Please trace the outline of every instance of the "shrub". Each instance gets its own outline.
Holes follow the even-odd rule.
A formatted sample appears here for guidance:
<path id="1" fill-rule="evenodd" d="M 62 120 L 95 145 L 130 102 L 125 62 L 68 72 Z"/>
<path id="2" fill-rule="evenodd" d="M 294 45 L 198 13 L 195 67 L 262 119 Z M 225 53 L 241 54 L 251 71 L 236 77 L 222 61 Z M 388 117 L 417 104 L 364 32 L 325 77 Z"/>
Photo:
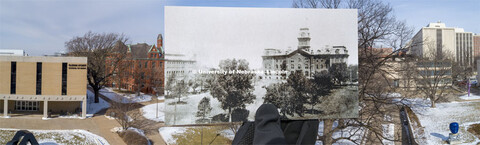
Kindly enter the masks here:
<path id="1" fill-rule="evenodd" d="M 223 114 L 219 114 L 212 117 L 212 121 L 213 123 L 222 122 L 228 122 L 229 121 L 227 115 L 222 113 Z"/>
<path id="2" fill-rule="evenodd" d="M 236 108 L 238 109 L 234 109 L 232 112 L 232 122 L 238 122 L 247 121 L 248 115 L 249 115 L 249 111 L 245 109 Z"/>
<path id="3" fill-rule="evenodd" d="M 475 124 L 471 125 L 468 129 L 468 131 L 477 136 L 480 137 L 480 124 Z"/>
<path id="4" fill-rule="evenodd" d="M 146 137 L 141 135 L 138 133 L 132 130 L 127 130 L 125 131 L 119 132 L 119 135 L 122 139 L 127 145 L 148 145 L 148 141 Z"/>

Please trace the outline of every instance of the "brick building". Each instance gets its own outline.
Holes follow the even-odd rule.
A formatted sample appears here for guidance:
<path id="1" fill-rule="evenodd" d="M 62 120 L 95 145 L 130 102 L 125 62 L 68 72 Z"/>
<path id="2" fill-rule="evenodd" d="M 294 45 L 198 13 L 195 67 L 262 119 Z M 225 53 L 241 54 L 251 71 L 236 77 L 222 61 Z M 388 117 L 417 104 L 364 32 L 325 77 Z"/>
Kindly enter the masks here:
<path id="1" fill-rule="evenodd" d="M 157 45 L 149 45 L 145 43 L 141 43 L 126 45 L 122 43 L 118 43 L 115 47 L 122 47 L 128 50 L 124 53 L 126 53 L 126 58 L 121 62 L 117 65 L 118 71 L 114 73 L 113 77 L 109 78 L 107 82 L 107 86 L 115 88 L 123 89 L 134 92 L 139 91 L 150 94 L 158 93 L 159 95 L 163 95 L 164 85 L 164 75 L 165 61 L 163 43 L 163 39 L 160 33 L 157 38 Z M 107 60 L 107 67 L 113 67 Z"/>

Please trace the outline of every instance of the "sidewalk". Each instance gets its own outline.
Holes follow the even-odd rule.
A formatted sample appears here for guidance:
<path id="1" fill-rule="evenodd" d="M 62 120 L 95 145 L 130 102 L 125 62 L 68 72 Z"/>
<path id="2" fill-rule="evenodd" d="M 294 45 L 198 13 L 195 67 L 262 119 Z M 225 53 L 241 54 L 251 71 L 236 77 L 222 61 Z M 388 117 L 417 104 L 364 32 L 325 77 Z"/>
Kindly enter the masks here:
<path id="1" fill-rule="evenodd" d="M 166 145 L 166 143 L 161 135 L 159 134 L 158 129 L 165 125 L 162 123 L 157 122 L 150 120 L 149 120 L 143 117 L 143 115 L 139 115 L 141 116 L 138 121 L 137 119 L 134 124 L 139 124 L 135 127 L 137 127 L 140 129 L 144 130 L 145 134 L 150 141 L 151 141 L 152 145 Z M 134 105 L 139 107 L 134 110 L 131 110 L 137 113 L 142 113 L 140 110 L 142 107 L 147 105 L 157 103 L 157 97 L 152 97 L 152 100 L 147 102 L 143 102 L 137 103 L 139 105 Z M 100 93 L 99 92 L 99 97 L 103 99 L 111 104 L 113 100 L 112 100 Z M 163 100 L 158 100 L 158 104 L 159 103 L 163 102 Z M 119 123 L 115 120 L 111 120 L 113 121 L 118 124 Z M 92 88 L 87 88 L 89 89 L 93 92 Z M 102 118 L 106 119 L 105 117 Z"/>

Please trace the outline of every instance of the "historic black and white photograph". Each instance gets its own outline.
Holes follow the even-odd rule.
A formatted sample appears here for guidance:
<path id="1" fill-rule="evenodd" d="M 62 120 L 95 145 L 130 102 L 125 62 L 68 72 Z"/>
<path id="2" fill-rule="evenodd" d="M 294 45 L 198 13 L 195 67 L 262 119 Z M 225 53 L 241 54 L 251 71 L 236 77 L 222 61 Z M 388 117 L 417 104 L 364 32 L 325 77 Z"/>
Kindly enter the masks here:
<path id="1" fill-rule="evenodd" d="M 357 9 L 302 9 L 280 8 L 236 8 L 214 7 L 186 7 L 166 6 L 165 11 L 165 47 L 169 48 L 165 53 L 165 121 L 166 125 L 216 123 L 254 120 L 256 110 L 263 104 L 272 104 L 276 106 L 280 115 L 284 119 L 303 120 L 301 119 L 353 118 L 358 117 L 358 61 Z"/>

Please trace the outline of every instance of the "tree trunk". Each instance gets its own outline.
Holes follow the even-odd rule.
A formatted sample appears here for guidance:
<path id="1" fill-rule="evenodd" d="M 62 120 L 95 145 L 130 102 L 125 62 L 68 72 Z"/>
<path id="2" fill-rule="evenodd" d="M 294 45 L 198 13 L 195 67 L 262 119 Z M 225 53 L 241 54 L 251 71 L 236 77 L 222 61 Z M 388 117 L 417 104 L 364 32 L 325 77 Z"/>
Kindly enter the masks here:
<path id="1" fill-rule="evenodd" d="M 314 108 L 314 104 L 312 102 L 311 107 L 312 105 L 311 110 L 311 114 L 314 114 L 313 110 Z"/>
<path id="2" fill-rule="evenodd" d="M 99 103 L 99 90 L 101 89 L 97 89 L 93 87 L 95 96 L 94 99 L 94 103 Z"/>
<path id="3" fill-rule="evenodd" d="M 232 115 L 231 110 L 231 108 L 228 109 L 229 118 L 229 122 L 232 122 L 232 118 L 231 113 Z"/>
<path id="4" fill-rule="evenodd" d="M 333 134 L 332 130 L 333 122 L 335 120 L 329 119 L 325 119 L 324 121 L 323 140 L 324 141 L 322 141 L 324 145 L 331 145 L 333 144 L 333 140 L 332 136 Z"/>
<path id="5" fill-rule="evenodd" d="M 436 108 L 436 105 L 433 97 L 430 99 L 431 103 L 431 108 Z"/>

